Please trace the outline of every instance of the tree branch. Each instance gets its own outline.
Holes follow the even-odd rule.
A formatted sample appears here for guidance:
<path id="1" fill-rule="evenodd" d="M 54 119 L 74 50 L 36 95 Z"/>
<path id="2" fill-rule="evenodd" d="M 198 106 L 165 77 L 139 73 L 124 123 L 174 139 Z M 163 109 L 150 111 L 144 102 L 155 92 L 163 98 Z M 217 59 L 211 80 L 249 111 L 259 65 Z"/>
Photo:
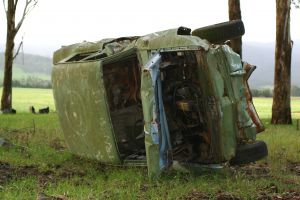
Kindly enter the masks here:
<path id="1" fill-rule="evenodd" d="M 4 10 L 7 16 L 7 10 L 5 2 L 5 0 L 3 0 L 3 4 Z"/>
<path id="2" fill-rule="evenodd" d="M 300 8 L 300 0 L 292 0 L 292 5 L 293 3 L 296 8 Z"/>
<path id="3" fill-rule="evenodd" d="M 14 9 L 16 10 L 18 2 L 18 0 L 15 0 L 14 5 Z"/>
<path id="4" fill-rule="evenodd" d="M 36 5 L 38 1 L 39 0 L 26 0 L 26 3 L 24 7 L 22 16 L 15 29 L 16 32 L 18 32 L 23 23 L 23 22 L 25 18 Z M 19 0 L 15 0 L 17 1 Z"/>
<path id="5" fill-rule="evenodd" d="M 21 41 L 15 54 L 13 57 L 13 61 L 18 55 L 20 50 L 23 45 L 23 38 L 22 36 L 22 41 Z"/>

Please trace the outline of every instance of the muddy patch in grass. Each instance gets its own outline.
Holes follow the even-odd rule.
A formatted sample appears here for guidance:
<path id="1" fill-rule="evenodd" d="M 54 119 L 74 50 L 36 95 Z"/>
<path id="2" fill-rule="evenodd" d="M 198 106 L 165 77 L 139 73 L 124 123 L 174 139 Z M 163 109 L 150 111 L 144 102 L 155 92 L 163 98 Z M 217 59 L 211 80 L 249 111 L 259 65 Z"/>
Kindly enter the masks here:
<path id="1" fill-rule="evenodd" d="M 63 140 L 59 139 L 60 138 L 56 138 L 52 140 L 51 140 L 49 145 L 51 145 L 49 146 L 58 151 L 66 150 L 65 149 L 65 148 Z"/>
<path id="2" fill-rule="evenodd" d="M 0 161 L 0 185 L 4 185 L 7 182 L 12 178 L 11 167 L 9 163 Z"/>
<path id="3" fill-rule="evenodd" d="M 300 162 L 294 162 L 290 161 L 289 163 L 288 161 L 287 168 L 287 169 L 294 173 L 298 176 L 300 176 Z"/>
<path id="4" fill-rule="evenodd" d="M 270 168 L 267 163 L 263 163 L 265 164 L 252 164 L 237 166 L 232 166 L 230 167 L 230 171 L 234 173 L 234 174 L 239 172 L 245 175 L 249 178 L 252 179 L 259 178 L 263 178 L 270 177 Z"/>
<path id="5" fill-rule="evenodd" d="M 39 171 L 38 167 L 34 165 L 20 166 L 13 166 L 6 162 L 4 162 L 0 161 L 0 185 L 4 185 L 11 181 L 19 179 L 30 176 L 37 177 L 39 185 L 41 188 L 49 184 L 47 183 L 55 183 L 57 178 L 55 176 L 53 171 Z"/>
<path id="6" fill-rule="evenodd" d="M 67 196 L 63 195 L 48 195 L 44 193 L 38 193 L 36 200 L 69 200 L 69 198 Z"/>
<path id="7" fill-rule="evenodd" d="M 32 165 L 18 166 L 14 166 L 6 162 L 0 161 L 0 185 L 3 185 L 2 186 L 6 184 L 10 181 L 19 179 L 30 176 L 36 177 L 38 179 L 38 183 L 40 188 L 44 188 L 50 184 L 55 184 L 59 181 L 63 180 L 64 179 L 69 179 L 75 176 L 82 178 L 87 175 L 86 174 L 86 173 L 80 170 L 64 167 L 59 167 L 55 166 L 55 168 L 50 168 L 46 170 L 39 170 L 38 166 Z"/>
<path id="8" fill-rule="evenodd" d="M 220 200 L 242 200 L 242 198 L 228 192 L 218 192 L 216 195 L 215 199 Z"/>
<path id="9" fill-rule="evenodd" d="M 222 200 L 241 200 L 242 198 L 235 195 L 231 193 L 222 191 L 218 191 L 214 196 L 214 194 L 210 194 L 204 193 L 200 191 L 194 190 L 193 190 L 184 196 L 179 199 L 188 200 L 207 200 L 211 199 Z"/>
<path id="10" fill-rule="evenodd" d="M 21 177 L 30 176 L 35 176 L 39 174 L 37 167 L 33 165 L 26 166 L 22 166 L 16 167 L 12 166 L 8 163 L 6 162 L 0 161 L 0 185 L 3 185 L 12 179 L 23 178 Z"/>
<path id="11" fill-rule="evenodd" d="M 260 192 L 258 195 L 255 199 L 260 200 L 300 200 L 300 194 L 299 192 L 291 191 L 287 191 L 282 193 L 277 193 L 269 194 L 265 192 Z"/>
<path id="12" fill-rule="evenodd" d="M 300 192 L 292 191 L 288 191 L 283 193 L 282 194 L 278 196 L 277 195 L 275 199 L 279 199 L 292 200 L 300 200 Z"/>
<path id="13" fill-rule="evenodd" d="M 207 200 L 211 199 L 210 196 L 202 192 L 195 190 L 190 191 L 188 194 L 187 194 L 181 198 L 179 199 L 186 200 Z"/>
<path id="14" fill-rule="evenodd" d="M 272 183 L 258 190 L 258 194 L 255 199 L 260 200 L 300 200 L 300 193 L 293 190 L 289 190 L 282 192 L 281 193 L 278 187 L 275 183 Z"/>

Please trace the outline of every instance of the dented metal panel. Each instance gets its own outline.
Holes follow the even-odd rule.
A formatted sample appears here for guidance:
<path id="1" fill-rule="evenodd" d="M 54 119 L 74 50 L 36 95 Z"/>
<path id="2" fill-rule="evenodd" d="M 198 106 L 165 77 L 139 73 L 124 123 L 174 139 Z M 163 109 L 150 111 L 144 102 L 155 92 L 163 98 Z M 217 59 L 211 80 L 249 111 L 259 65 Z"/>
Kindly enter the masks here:
<path id="1" fill-rule="evenodd" d="M 112 127 L 106 102 L 105 93 L 102 76 L 100 60 L 95 62 L 73 63 L 55 65 L 53 69 L 53 88 L 55 103 L 61 126 L 65 135 L 66 142 L 71 151 L 84 157 L 95 158 L 106 163 L 120 163 L 120 161 L 116 145 L 114 139 Z"/>
<path id="2" fill-rule="evenodd" d="M 210 49 L 207 55 L 207 61 L 209 68 L 209 77 L 212 81 L 212 87 L 214 91 L 216 102 L 217 107 L 218 105 L 219 117 L 218 123 L 220 127 L 218 135 L 219 141 L 221 161 L 231 159 L 235 154 L 235 149 L 237 145 L 237 139 L 236 141 L 237 131 L 237 124 L 232 122 L 236 120 L 237 113 L 236 106 L 236 101 L 231 83 L 230 76 L 230 65 L 228 65 L 222 47 L 218 46 L 220 47 Z"/>

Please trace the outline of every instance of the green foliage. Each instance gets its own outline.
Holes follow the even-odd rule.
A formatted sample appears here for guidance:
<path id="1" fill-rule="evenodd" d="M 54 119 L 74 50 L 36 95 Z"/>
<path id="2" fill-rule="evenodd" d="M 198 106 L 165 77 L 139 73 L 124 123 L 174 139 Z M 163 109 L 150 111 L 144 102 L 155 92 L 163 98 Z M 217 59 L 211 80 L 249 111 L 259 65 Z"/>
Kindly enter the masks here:
<path id="1" fill-rule="evenodd" d="M 12 83 L 13 87 L 17 87 L 34 88 L 51 88 L 52 86 L 50 78 L 50 75 L 38 73 L 28 73 L 24 72 L 21 68 L 15 67 L 13 69 L 13 78 Z M 3 79 L 2 79 L 4 71 L 0 70 L 0 88 L 3 84 Z"/>
<path id="2" fill-rule="evenodd" d="M 263 88 L 265 89 L 252 89 L 251 92 L 253 97 L 271 97 L 273 96 L 273 92 L 272 90 L 268 88 Z"/>
<path id="3" fill-rule="evenodd" d="M 300 87 L 296 86 L 293 85 L 291 88 L 291 94 L 292 96 L 296 96 L 299 97 L 300 95 Z"/>
<path id="4" fill-rule="evenodd" d="M 32 88 L 48 88 L 48 89 L 52 88 L 52 84 L 51 81 L 47 80 L 45 80 L 32 76 L 27 76 L 29 77 L 19 80 L 13 80 L 12 82 L 12 86 L 15 87 Z"/>
<path id="5" fill-rule="evenodd" d="M 273 95 L 273 90 L 269 88 L 265 88 L 261 89 L 251 89 L 252 96 L 255 97 L 272 97 Z M 300 87 L 294 85 L 292 86 L 291 87 L 291 96 L 296 97 L 300 97 Z"/>

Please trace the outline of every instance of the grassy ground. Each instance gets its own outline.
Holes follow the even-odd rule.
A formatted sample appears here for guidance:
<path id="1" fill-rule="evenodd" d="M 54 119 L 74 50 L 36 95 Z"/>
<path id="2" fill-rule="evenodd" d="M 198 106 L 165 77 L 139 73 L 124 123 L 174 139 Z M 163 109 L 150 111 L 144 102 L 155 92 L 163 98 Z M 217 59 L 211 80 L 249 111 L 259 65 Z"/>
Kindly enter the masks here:
<path id="1" fill-rule="evenodd" d="M 254 98 L 254 104 L 260 117 L 263 118 L 271 118 L 272 102 L 272 98 Z M 292 110 L 292 114 L 293 118 L 298 119 L 300 119 L 300 97 L 292 97 L 291 106 Z"/>
<path id="2" fill-rule="evenodd" d="M 41 108 L 49 106 L 51 110 L 55 110 L 52 90 L 48 89 L 42 89 L 22 88 L 14 88 L 13 91 L 13 108 L 14 108 L 19 112 L 28 112 L 30 106 L 33 106 L 38 109 Z"/>
<path id="3" fill-rule="evenodd" d="M 255 105 L 266 126 L 266 131 L 257 137 L 267 142 L 269 150 L 269 157 L 255 164 L 237 168 L 226 166 L 220 171 L 207 171 L 200 174 L 186 174 L 174 171 L 165 172 L 159 180 L 152 181 L 147 178 L 147 169 L 134 167 L 120 167 L 104 166 L 97 162 L 77 157 L 73 155 L 66 149 L 61 129 L 60 129 L 56 113 L 52 113 L 48 115 L 34 115 L 28 113 L 28 106 L 33 105 L 37 107 L 48 106 L 54 110 L 51 90 L 14 89 L 14 106 L 20 112 L 16 115 L 0 115 L 0 137 L 6 138 L 16 145 L 12 147 L 6 146 L 0 148 L 0 199 L 35 199 L 39 196 L 46 195 L 58 199 L 235 199 L 287 199 L 291 199 L 300 194 L 300 131 L 296 131 L 296 125 L 276 126 L 269 124 L 271 109 L 271 99 L 255 99 Z M 300 99 L 293 99 L 293 111 L 300 111 Z M 292 117 L 299 118 L 298 112 L 294 112 Z"/>

